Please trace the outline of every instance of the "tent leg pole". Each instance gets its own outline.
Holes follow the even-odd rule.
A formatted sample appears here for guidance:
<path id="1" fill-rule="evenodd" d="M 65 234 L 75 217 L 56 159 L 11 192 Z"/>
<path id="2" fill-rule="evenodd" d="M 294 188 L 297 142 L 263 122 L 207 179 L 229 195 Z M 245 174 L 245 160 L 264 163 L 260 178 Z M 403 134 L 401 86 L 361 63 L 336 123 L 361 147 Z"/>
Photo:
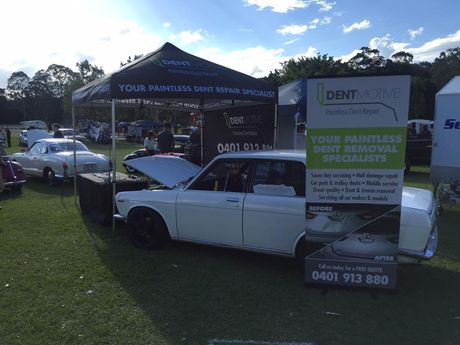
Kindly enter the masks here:
<path id="1" fill-rule="evenodd" d="M 205 166 L 204 165 L 204 135 L 203 131 L 204 115 L 204 99 L 201 99 L 200 102 L 200 109 L 199 107 L 200 115 L 200 153 L 201 157 L 200 161 L 201 163 L 201 167 Z"/>
<path id="2" fill-rule="evenodd" d="M 112 141 L 111 151 L 112 159 L 112 164 L 111 168 L 112 174 L 112 231 L 115 232 L 115 225 L 116 223 L 113 217 L 116 211 L 116 204 L 115 200 L 116 192 L 116 142 L 115 119 L 115 101 L 116 100 L 112 99 L 111 123 Z"/>
<path id="3" fill-rule="evenodd" d="M 274 119 L 274 134 L 273 149 L 277 149 L 277 145 L 278 127 L 278 107 L 276 103 L 274 106 L 274 114 L 275 112 Z"/>
<path id="4" fill-rule="evenodd" d="M 73 180 L 74 186 L 74 204 L 77 205 L 77 173 L 76 154 L 76 145 L 75 126 L 75 108 L 76 107 L 72 106 L 72 118 L 73 138 L 73 166 L 74 176 Z"/>

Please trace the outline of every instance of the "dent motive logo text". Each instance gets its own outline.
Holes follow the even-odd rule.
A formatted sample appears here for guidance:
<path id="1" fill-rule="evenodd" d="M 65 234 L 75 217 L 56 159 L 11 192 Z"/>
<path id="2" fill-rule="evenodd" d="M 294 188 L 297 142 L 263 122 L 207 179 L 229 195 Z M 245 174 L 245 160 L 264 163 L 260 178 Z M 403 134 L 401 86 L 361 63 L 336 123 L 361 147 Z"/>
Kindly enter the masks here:
<path id="1" fill-rule="evenodd" d="M 354 89 L 326 88 L 324 82 L 319 82 L 317 85 L 317 101 L 323 106 L 354 105 L 380 105 L 390 109 L 393 113 L 396 121 L 398 121 L 395 109 L 384 102 L 387 101 L 401 98 L 401 89 L 397 87 L 393 88 L 373 87 L 374 88 Z"/>

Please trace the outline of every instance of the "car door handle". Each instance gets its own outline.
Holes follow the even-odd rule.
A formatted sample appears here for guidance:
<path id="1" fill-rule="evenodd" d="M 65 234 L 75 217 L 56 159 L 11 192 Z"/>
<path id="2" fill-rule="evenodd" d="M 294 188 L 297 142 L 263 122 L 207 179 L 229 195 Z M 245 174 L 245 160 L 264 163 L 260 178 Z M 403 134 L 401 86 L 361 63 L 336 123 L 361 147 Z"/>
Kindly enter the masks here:
<path id="1" fill-rule="evenodd" d="M 226 201 L 232 203 L 238 203 L 239 201 L 239 199 L 237 198 L 226 198 Z"/>

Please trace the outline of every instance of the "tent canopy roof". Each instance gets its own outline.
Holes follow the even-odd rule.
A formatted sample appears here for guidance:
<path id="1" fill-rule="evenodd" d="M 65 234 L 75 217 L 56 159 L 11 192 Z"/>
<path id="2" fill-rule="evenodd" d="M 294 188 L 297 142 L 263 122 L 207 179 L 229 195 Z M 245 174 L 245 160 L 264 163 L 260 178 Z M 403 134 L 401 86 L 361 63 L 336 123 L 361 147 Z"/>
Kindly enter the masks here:
<path id="1" fill-rule="evenodd" d="M 307 78 L 301 78 L 288 83 L 283 85 L 279 87 L 278 96 L 278 103 L 280 106 L 287 105 L 297 105 L 301 106 L 301 105 L 305 106 L 306 91 L 307 85 Z"/>
<path id="2" fill-rule="evenodd" d="M 454 94 L 460 94 L 460 76 L 454 76 L 437 94 L 437 95 Z"/>
<path id="3" fill-rule="evenodd" d="M 142 100 L 145 106 L 169 107 L 187 110 L 219 108 L 233 105 L 237 103 L 277 103 L 277 88 L 266 82 L 195 56 L 185 52 L 170 43 L 165 43 L 161 48 L 124 66 L 118 70 L 88 84 L 73 92 L 72 98 L 74 105 L 102 105 L 115 100 L 126 106 L 138 104 Z"/>

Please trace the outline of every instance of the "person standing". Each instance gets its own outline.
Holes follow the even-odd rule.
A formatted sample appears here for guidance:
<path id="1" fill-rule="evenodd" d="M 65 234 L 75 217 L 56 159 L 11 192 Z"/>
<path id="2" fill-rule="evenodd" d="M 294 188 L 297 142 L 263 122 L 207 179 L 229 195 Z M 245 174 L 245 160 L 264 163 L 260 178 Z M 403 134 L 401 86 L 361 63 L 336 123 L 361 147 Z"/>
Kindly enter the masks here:
<path id="1" fill-rule="evenodd" d="M 147 152 L 149 156 L 151 156 L 155 154 L 157 149 L 157 144 L 154 132 L 152 131 L 154 130 L 150 130 L 147 132 L 147 136 L 144 141 L 144 148 Z"/>
<path id="2" fill-rule="evenodd" d="M 64 138 L 64 137 L 61 131 L 59 129 L 61 128 L 57 125 L 55 125 L 53 126 L 54 132 L 53 138 Z"/>
<path id="3" fill-rule="evenodd" d="M 200 128 L 196 127 L 192 129 L 192 133 L 190 135 L 190 161 L 195 164 L 201 166 L 201 132 L 199 132 L 199 129 Z"/>
<path id="4" fill-rule="evenodd" d="M 167 122 L 164 126 L 164 130 L 159 134 L 158 139 L 158 144 L 160 152 L 161 153 L 168 153 L 173 151 L 174 149 L 174 137 L 171 131 L 171 125 Z"/>
<path id="5" fill-rule="evenodd" d="M 4 132 L 3 128 L 0 128 L 0 157 L 6 155 L 5 146 L 6 137 Z"/>
<path id="6" fill-rule="evenodd" d="M 6 139 L 8 148 L 12 147 L 11 146 L 11 131 L 7 126 L 5 130 L 6 134 Z"/>

